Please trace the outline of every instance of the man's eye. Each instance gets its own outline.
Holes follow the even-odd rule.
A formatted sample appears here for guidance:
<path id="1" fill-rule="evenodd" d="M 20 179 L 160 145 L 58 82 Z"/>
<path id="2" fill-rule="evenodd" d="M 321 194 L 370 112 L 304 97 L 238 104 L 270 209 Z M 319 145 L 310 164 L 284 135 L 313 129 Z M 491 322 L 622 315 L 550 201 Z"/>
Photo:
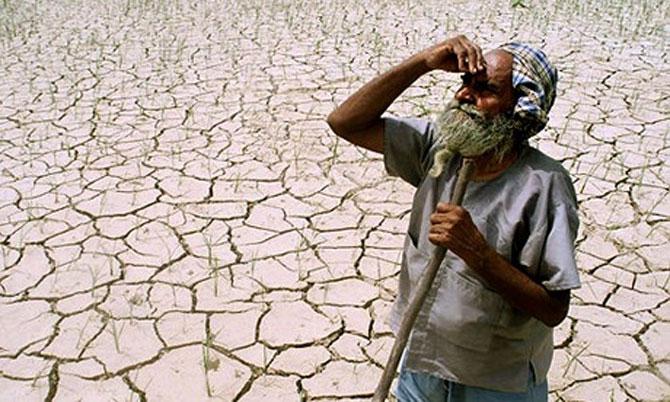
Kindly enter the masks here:
<path id="1" fill-rule="evenodd" d="M 479 92 L 483 92 L 488 90 L 488 88 L 486 84 L 479 82 L 478 82 L 473 85 L 473 87 L 474 89 Z"/>
<path id="2" fill-rule="evenodd" d="M 473 85 L 473 87 L 476 91 L 484 93 L 484 92 L 489 93 L 497 93 L 497 89 L 495 87 L 482 82 L 478 82 Z"/>

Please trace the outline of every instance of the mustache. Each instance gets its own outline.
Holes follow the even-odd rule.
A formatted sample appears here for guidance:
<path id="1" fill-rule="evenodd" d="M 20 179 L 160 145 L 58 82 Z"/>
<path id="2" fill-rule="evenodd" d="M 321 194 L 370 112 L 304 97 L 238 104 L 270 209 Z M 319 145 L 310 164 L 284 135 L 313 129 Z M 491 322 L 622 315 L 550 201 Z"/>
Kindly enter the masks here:
<path id="1" fill-rule="evenodd" d="M 480 120 L 484 120 L 484 116 L 474 105 L 467 103 L 461 102 L 455 99 L 448 102 L 446 106 L 445 111 L 456 112 L 461 112 L 465 114 L 474 119 Z"/>

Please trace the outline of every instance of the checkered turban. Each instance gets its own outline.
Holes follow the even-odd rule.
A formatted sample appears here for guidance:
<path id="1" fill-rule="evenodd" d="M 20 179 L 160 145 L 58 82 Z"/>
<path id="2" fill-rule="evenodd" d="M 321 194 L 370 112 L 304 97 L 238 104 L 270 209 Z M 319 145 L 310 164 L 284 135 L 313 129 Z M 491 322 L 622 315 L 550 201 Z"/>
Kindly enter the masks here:
<path id="1" fill-rule="evenodd" d="M 528 137 L 535 135 L 545 127 L 548 120 L 548 114 L 554 102 L 558 77 L 556 70 L 542 51 L 522 43 L 510 42 L 499 47 L 513 55 L 512 80 L 513 88 L 520 94 L 513 111 L 514 117 L 519 117 L 529 123 Z"/>

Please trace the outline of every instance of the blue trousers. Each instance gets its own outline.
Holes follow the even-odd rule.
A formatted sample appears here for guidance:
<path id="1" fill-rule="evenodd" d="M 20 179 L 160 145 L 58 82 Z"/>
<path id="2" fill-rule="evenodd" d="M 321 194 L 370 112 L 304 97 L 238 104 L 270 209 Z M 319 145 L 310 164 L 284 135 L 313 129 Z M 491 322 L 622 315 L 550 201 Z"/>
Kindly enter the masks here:
<path id="1" fill-rule="evenodd" d="M 454 383 L 425 373 L 412 372 L 402 368 L 400 372 L 396 394 L 399 402 L 548 402 L 548 386 L 546 381 L 535 386 L 533 373 L 529 366 L 529 380 L 527 392 L 517 393 L 496 391 Z"/>

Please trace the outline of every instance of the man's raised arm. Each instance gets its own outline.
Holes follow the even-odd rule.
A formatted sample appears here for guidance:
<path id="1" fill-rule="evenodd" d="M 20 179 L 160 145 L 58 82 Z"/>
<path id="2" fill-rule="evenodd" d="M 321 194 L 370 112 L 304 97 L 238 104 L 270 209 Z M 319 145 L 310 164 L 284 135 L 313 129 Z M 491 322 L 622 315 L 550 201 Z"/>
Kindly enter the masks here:
<path id="1" fill-rule="evenodd" d="M 450 72 L 475 72 L 484 68 L 484 59 L 480 48 L 465 37 L 460 35 L 446 41 L 423 50 L 364 85 L 328 115 L 327 121 L 332 130 L 339 136 L 354 144 L 379 153 L 383 153 L 383 123 L 381 116 L 398 96 L 422 75 L 435 69 L 440 69 Z"/>

